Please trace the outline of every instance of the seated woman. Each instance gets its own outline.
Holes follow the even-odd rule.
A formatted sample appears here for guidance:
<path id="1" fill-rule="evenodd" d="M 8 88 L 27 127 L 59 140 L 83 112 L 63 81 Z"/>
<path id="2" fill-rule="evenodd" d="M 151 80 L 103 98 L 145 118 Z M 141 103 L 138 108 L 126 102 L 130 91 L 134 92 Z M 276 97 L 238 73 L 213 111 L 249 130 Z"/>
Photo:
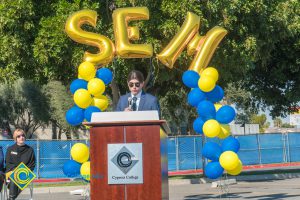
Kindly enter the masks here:
<path id="1" fill-rule="evenodd" d="M 33 171 L 35 167 L 35 156 L 33 148 L 25 144 L 25 132 L 21 129 L 16 129 L 13 134 L 13 137 L 16 143 L 8 148 L 6 154 L 5 162 L 6 164 L 6 174 L 10 173 L 22 162 L 29 168 Z M 19 187 L 12 182 L 14 181 L 10 181 L 8 188 L 9 188 L 9 200 L 15 200 L 20 193 L 22 191 L 18 188 Z"/>

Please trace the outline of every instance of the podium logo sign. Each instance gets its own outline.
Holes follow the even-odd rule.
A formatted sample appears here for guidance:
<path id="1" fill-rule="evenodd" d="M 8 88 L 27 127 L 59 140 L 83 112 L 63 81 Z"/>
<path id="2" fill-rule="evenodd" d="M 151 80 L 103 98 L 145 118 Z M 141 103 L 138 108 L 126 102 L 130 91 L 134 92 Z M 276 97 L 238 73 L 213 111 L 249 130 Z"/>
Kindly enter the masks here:
<path id="1" fill-rule="evenodd" d="M 139 161 L 133 153 L 128 150 L 124 145 L 121 150 L 115 155 L 111 161 L 125 174 L 127 174 L 135 165 Z"/>
<path id="2" fill-rule="evenodd" d="M 139 184 L 143 183 L 143 172 L 142 147 L 142 143 L 126 143 L 122 144 L 108 144 L 108 184 Z"/>
<path id="3" fill-rule="evenodd" d="M 22 190 L 24 190 L 28 185 L 29 184 L 35 179 L 36 176 L 22 161 L 15 169 L 11 174 L 9 177 L 11 181 L 12 181 Z"/>

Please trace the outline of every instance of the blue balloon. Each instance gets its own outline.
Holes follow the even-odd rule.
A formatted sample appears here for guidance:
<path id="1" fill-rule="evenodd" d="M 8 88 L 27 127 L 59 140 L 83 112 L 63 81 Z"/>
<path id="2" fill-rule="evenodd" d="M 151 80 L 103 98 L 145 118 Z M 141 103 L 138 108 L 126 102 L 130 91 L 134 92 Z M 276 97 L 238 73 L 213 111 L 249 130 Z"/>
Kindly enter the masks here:
<path id="1" fill-rule="evenodd" d="M 216 115 L 216 119 L 219 123 L 226 124 L 227 124 L 233 121 L 235 117 L 236 114 L 235 111 L 231 106 L 225 105 L 226 106 L 222 106 L 217 112 Z"/>
<path id="2" fill-rule="evenodd" d="M 76 90 L 81 89 L 87 89 L 87 86 L 88 82 L 82 79 L 77 79 L 73 80 L 70 86 L 70 90 L 73 95 L 76 91 Z"/>
<path id="3" fill-rule="evenodd" d="M 80 172 L 81 164 L 73 160 L 69 160 L 64 164 L 63 169 L 64 174 L 68 177 L 75 177 L 80 175 Z"/>
<path id="4" fill-rule="evenodd" d="M 84 112 L 84 117 L 89 123 L 91 120 L 92 113 L 97 112 L 101 112 L 101 111 L 98 107 L 94 106 L 89 106 Z"/>
<path id="5" fill-rule="evenodd" d="M 200 102 L 197 107 L 197 111 L 200 117 L 206 121 L 207 120 L 211 119 L 215 119 L 216 115 L 216 110 L 213 103 L 209 101 L 205 100 L 204 100 Z"/>
<path id="6" fill-rule="evenodd" d="M 227 138 L 223 140 L 222 145 L 222 150 L 223 152 L 228 151 L 232 151 L 236 153 L 238 152 L 240 148 L 240 144 L 238 140 L 235 138 L 231 136 L 227 137 Z"/>
<path id="7" fill-rule="evenodd" d="M 99 69 L 98 69 L 96 73 L 96 77 L 102 80 L 104 80 L 102 81 L 106 84 L 105 85 L 109 84 L 112 80 L 113 78 L 113 74 L 111 70 L 107 68 L 101 68 Z"/>
<path id="8" fill-rule="evenodd" d="M 198 81 L 200 77 L 200 75 L 196 72 L 192 70 L 189 70 L 185 71 L 182 77 L 182 80 L 184 84 L 188 87 L 193 88 L 197 88 L 198 86 Z"/>
<path id="9" fill-rule="evenodd" d="M 208 178 L 212 179 L 216 179 L 222 176 L 224 170 L 220 164 L 219 162 L 210 162 L 205 166 L 204 171 L 205 174 Z"/>
<path id="10" fill-rule="evenodd" d="M 193 123 L 193 129 L 199 134 L 203 134 L 203 132 L 202 128 L 205 122 L 200 118 L 198 117 Z"/>
<path id="11" fill-rule="evenodd" d="M 219 158 L 222 153 L 222 149 L 221 148 L 217 143 L 213 142 L 206 142 L 202 150 L 202 155 L 206 158 L 213 161 L 219 161 Z"/>
<path id="12" fill-rule="evenodd" d="M 66 113 L 66 120 L 70 125 L 75 126 L 81 124 L 84 119 L 84 110 L 76 106 L 73 106 L 73 107 L 69 109 Z"/>
<path id="13" fill-rule="evenodd" d="M 212 91 L 205 93 L 208 100 L 214 102 L 212 103 L 218 102 L 222 100 L 224 96 L 224 92 L 222 88 L 220 86 L 216 85 L 214 89 Z"/>
<path id="14" fill-rule="evenodd" d="M 197 107 L 198 103 L 204 100 L 205 100 L 206 97 L 204 92 L 203 92 L 198 88 L 194 88 L 196 89 L 193 89 L 189 92 L 188 97 L 188 103 L 192 106 Z"/>

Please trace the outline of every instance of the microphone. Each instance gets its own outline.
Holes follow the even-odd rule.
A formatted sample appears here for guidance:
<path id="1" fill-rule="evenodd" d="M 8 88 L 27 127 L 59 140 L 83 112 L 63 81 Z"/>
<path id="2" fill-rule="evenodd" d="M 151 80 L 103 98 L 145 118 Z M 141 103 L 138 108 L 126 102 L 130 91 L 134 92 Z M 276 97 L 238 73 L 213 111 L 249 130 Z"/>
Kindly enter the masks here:
<path id="1" fill-rule="evenodd" d="M 128 97 L 128 106 L 131 110 L 132 108 L 132 97 Z"/>

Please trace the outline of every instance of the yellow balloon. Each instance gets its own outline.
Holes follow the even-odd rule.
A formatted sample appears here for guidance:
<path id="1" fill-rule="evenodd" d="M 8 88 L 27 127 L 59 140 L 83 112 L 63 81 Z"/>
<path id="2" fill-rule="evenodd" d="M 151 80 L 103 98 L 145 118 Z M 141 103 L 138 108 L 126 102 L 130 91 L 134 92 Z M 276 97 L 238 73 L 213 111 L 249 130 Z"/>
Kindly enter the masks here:
<path id="1" fill-rule="evenodd" d="M 189 70 L 192 70 L 201 73 L 201 71 L 207 67 L 216 49 L 221 41 L 225 36 L 227 33 L 226 29 L 219 27 L 216 26 L 207 32 L 207 34 L 203 37 L 204 36 L 195 35 L 195 39 L 191 40 L 198 42 L 197 46 L 196 51 L 197 52 L 194 58 L 189 67 Z"/>
<path id="2" fill-rule="evenodd" d="M 72 159 L 80 163 L 82 163 L 86 162 L 89 158 L 89 147 L 85 144 L 81 143 L 77 143 L 73 145 L 71 149 L 71 155 Z"/>
<path id="3" fill-rule="evenodd" d="M 92 105 L 98 107 L 101 111 L 105 111 L 107 108 L 109 104 L 108 98 L 104 95 L 98 95 L 100 96 L 96 96 L 93 98 Z"/>
<path id="4" fill-rule="evenodd" d="M 161 140 L 166 139 L 167 139 L 168 136 L 166 132 L 161 128 L 160 129 L 160 136 Z"/>
<path id="5" fill-rule="evenodd" d="M 138 58 L 151 57 L 153 54 L 153 49 L 152 44 L 132 44 L 129 40 L 139 40 L 139 29 L 136 27 L 128 27 L 129 21 L 140 20 L 149 20 L 149 11 L 147 7 L 133 7 L 131 8 L 119 8 L 114 10 L 112 18 L 113 18 L 113 26 L 115 38 L 116 50 L 117 55 L 123 58 Z"/>
<path id="6" fill-rule="evenodd" d="M 205 92 L 209 92 L 213 90 L 216 85 L 216 82 L 209 76 L 200 76 L 200 78 L 198 82 L 198 85 L 201 90 Z"/>
<path id="7" fill-rule="evenodd" d="M 218 134 L 218 138 L 223 139 L 227 138 L 230 134 L 230 126 L 226 124 L 221 124 L 221 130 L 219 136 Z"/>
<path id="8" fill-rule="evenodd" d="M 84 57 L 84 61 L 88 61 L 91 62 L 97 66 L 99 65 L 102 66 L 107 64 L 111 62 L 114 56 L 115 49 L 114 45 L 110 39 L 102 35 L 82 30 L 81 27 L 83 25 L 90 25 L 96 28 L 97 16 L 97 12 L 92 10 L 85 9 L 72 14 L 67 20 L 65 26 L 65 30 L 69 37 L 73 40 L 79 43 L 88 45 L 96 47 L 99 49 L 99 53 L 93 54 L 85 51 Z"/>
<path id="9" fill-rule="evenodd" d="M 95 77 L 96 73 L 96 69 L 92 63 L 88 62 L 83 62 L 83 64 L 82 62 L 78 68 L 78 76 L 79 76 L 85 80 L 88 81 Z"/>
<path id="10" fill-rule="evenodd" d="M 235 152 L 231 151 L 227 151 L 223 152 L 220 156 L 219 160 L 220 164 L 224 169 L 228 171 L 233 170 L 237 167 L 239 163 L 239 159 L 237 154 Z"/>
<path id="11" fill-rule="evenodd" d="M 217 82 L 219 77 L 218 71 L 214 68 L 213 67 L 209 67 L 205 69 L 204 69 L 201 74 L 201 76 L 208 76 L 212 78 L 213 78 L 214 81 Z"/>
<path id="12" fill-rule="evenodd" d="M 87 86 L 88 90 L 92 95 L 96 95 L 103 94 L 103 93 L 105 90 L 105 84 L 101 79 L 97 78 L 94 78 L 89 81 Z"/>
<path id="13" fill-rule="evenodd" d="M 208 120 L 204 123 L 203 128 L 203 132 L 205 135 L 206 136 L 212 138 L 218 136 L 221 130 L 220 124 L 215 120 L 211 119 L 212 120 Z"/>
<path id="14" fill-rule="evenodd" d="M 217 112 L 222 106 L 222 105 L 217 103 L 215 104 L 214 105 L 214 106 Z"/>
<path id="15" fill-rule="evenodd" d="M 91 104 L 92 100 L 92 98 L 89 92 L 85 89 L 79 89 L 74 93 L 74 97 L 73 98 L 75 103 L 78 107 L 86 109 L 84 108 L 86 108 Z"/>
<path id="16" fill-rule="evenodd" d="M 241 160 L 240 159 L 238 165 L 235 169 L 231 170 L 227 170 L 227 173 L 231 175 L 239 175 L 241 173 L 243 165 L 242 164 Z"/>
<path id="17" fill-rule="evenodd" d="M 83 163 L 80 169 L 80 172 L 83 178 L 86 180 L 90 181 L 90 161 Z"/>
<path id="18" fill-rule="evenodd" d="M 183 24 L 177 33 L 169 43 L 162 51 L 162 52 L 157 55 L 157 58 L 165 65 L 170 68 L 173 68 L 173 66 L 178 57 L 183 50 L 198 31 L 198 30 L 200 26 L 200 17 L 193 13 L 189 12 L 188 12 L 187 16 Z"/>

